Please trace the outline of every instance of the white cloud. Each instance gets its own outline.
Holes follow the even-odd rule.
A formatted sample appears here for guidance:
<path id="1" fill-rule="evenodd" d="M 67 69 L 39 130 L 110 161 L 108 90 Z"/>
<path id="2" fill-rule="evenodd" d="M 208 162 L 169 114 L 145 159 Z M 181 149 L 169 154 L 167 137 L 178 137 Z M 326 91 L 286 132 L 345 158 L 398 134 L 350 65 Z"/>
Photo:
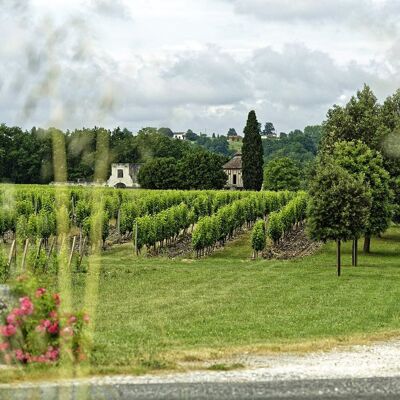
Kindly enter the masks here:
<path id="1" fill-rule="evenodd" d="M 375 30 L 386 23 L 396 29 L 399 2 L 365 0 L 363 6 L 354 0 L 319 1 L 227 0 L 213 1 L 171 0 L 167 3 L 160 0 L 113 1 L 109 0 L 60 0 L 51 3 L 43 0 L 20 1 L 0 0 L 0 36 L 6 39 L 0 48 L 0 122 L 25 126 L 58 124 L 65 129 L 91 125 L 124 126 L 134 130 L 147 125 L 168 126 L 176 130 L 191 129 L 224 134 L 230 126 L 241 132 L 249 110 L 255 108 L 261 121 L 272 120 L 279 130 L 290 130 L 323 121 L 327 110 L 333 103 L 344 101 L 367 81 L 381 97 L 395 91 L 399 82 L 398 45 L 393 37 L 368 32 L 352 31 L 354 21 L 375 21 Z M 30 23 L 26 24 L 26 15 L 30 16 Z"/>

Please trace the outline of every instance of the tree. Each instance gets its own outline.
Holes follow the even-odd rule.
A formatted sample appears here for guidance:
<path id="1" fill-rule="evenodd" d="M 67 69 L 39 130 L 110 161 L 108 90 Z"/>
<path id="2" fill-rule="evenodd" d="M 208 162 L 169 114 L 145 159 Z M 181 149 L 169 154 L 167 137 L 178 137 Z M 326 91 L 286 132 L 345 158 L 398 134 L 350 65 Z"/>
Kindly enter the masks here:
<path id="1" fill-rule="evenodd" d="M 179 181 L 182 189 L 222 189 L 226 183 L 227 177 L 221 166 L 226 162 L 225 157 L 202 150 L 196 150 L 188 153 L 183 159 L 179 161 L 178 166 Z"/>
<path id="2" fill-rule="evenodd" d="M 260 124 L 258 123 L 255 111 L 251 111 L 249 114 L 246 126 L 244 129 L 244 136 L 242 148 L 242 166 L 243 182 L 245 190 L 261 190 L 263 179 L 263 148 L 260 133 Z"/>
<path id="3" fill-rule="evenodd" d="M 286 190 L 295 191 L 299 190 L 301 182 L 300 177 L 300 168 L 294 161 L 286 157 L 278 158 L 271 161 L 267 164 L 264 170 L 264 181 L 263 186 L 265 190 L 270 190 L 275 191 Z"/>
<path id="4" fill-rule="evenodd" d="M 307 221 L 310 236 L 316 240 L 324 241 L 335 240 L 337 244 L 337 261 L 338 277 L 341 273 L 341 241 L 353 240 L 360 237 L 363 233 L 368 220 L 371 204 L 371 194 L 361 175 L 357 176 L 350 173 L 333 161 L 333 159 L 326 157 L 322 162 L 320 161 L 316 169 L 314 177 L 310 185 L 309 196 L 310 196 Z"/>
<path id="5" fill-rule="evenodd" d="M 170 128 L 162 127 L 163 128 L 159 128 L 158 131 L 159 134 L 172 138 L 174 134 L 172 130 Z"/>
<path id="6" fill-rule="evenodd" d="M 233 128 L 231 128 L 228 130 L 227 137 L 238 136 L 238 135 L 235 129 Z"/>
<path id="7" fill-rule="evenodd" d="M 262 131 L 263 136 L 271 137 L 276 138 L 276 135 L 275 128 L 272 122 L 266 122 L 264 128 L 263 133 Z"/>
<path id="8" fill-rule="evenodd" d="M 175 189 L 179 188 L 177 161 L 173 158 L 155 158 L 145 163 L 139 170 L 138 177 L 139 184 L 146 189 Z"/>
<path id="9" fill-rule="evenodd" d="M 363 177 L 365 184 L 369 187 L 371 194 L 371 207 L 368 220 L 366 221 L 365 232 L 364 252 L 369 254 L 370 250 L 371 237 L 385 232 L 389 227 L 392 216 L 392 208 L 391 204 L 392 198 L 392 193 L 390 189 L 390 177 L 388 172 L 384 169 L 382 156 L 375 151 L 370 149 L 367 145 L 359 141 L 346 142 L 342 141 L 335 144 L 333 150 L 333 157 L 338 164 L 351 174 Z"/>
<path id="10" fill-rule="evenodd" d="M 199 136 L 190 129 L 186 132 L 186 139 L 190 141 L 196 141 Z"/>
<path id="11" fill-rule="evenodd" d="M 363 89 L 357 92 L 357 95 L 352 97 L 345 107 L 341 107 L 336 105 L 328 111 L 327 119 L 324 123 L 324 135 L 322 145 L 324 151 L 333 147 L 336 142 L 341 141 L 347 141 L 360 140 L 373 149 L 379 150 L 382 142 L 382 138 L 379 133 L 380 117 L 380 107 L 374 94 L 368 85 L 364 85 Z"/>

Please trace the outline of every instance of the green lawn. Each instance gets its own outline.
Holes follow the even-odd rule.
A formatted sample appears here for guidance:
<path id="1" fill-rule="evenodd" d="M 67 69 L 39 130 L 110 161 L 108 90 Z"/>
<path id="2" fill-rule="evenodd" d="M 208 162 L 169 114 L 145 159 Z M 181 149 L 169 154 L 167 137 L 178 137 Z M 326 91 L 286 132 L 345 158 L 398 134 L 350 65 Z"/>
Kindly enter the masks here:
<path id="1" fill-rule="evenodd" d="M 205 358 L 218 353 L 228 354 L 245 350 L 256 351 L 315 348 L 327 346 L 340 342 L 357 342 L 373 337 L 396 335 L 400 330 L 400 228 L 393 228 L 381 239 L 374 239 L 372 245 L 373 254 L 359 257 L 360 267 L 351 267 L 350 243 L 344 246 L 344 263 L 343 276 L 337 279 L 335 264 L 335 248 L 333 244 L 325 245 L 317 255 L 294 261 L 252 261 L 248 235 L 239 239 L 205 259 L 198 260 L 184 259 L 171 260 L 160 258 L 134 258 L 131 245 L 120 246 L 104 253 L 103 257 L 92 372 L 136 372 L 174 366 L 175 361 Z M 74 274 L 74 283 L 77 302 L 85 284 L 86 274 Z"/>
<path id="2" fill-rule="evenodd" d="M 390 230 L 384 238 L 373 240 L 373 254 L 367 257 L 360 255 L 360 267 L 351 267 L 350 245 L 344 247 L 344 269 L 342 278 L 337 278 L 335 266 L 335 246 L 327 245 L 317 255 L 294 261 L 251 261 L 248 237 L 240 239 L 206 259 L 196 260 L 138 259 L 132 257 L 131 248 L 127 246 L 116 248 L 106 253 L 103 259 L 103 271 L 100 288 L 101 297 L 98 306 L 98 317 L 96 337 L 95 363 L 100 369 L 117 366 L 128 366 L 138 361 L 138 356 L 152 361 L 178 357 L 178 354 L 206 354 L 208 350 L 237 351 L 246 347 L 272 349 L 274 345 L 297 344 L 334 338 L 339 341 L 350 340 L 354 337 L 400 331 L 400 228 Z M 77 277 L 78 286 L 82 281 Z"/>

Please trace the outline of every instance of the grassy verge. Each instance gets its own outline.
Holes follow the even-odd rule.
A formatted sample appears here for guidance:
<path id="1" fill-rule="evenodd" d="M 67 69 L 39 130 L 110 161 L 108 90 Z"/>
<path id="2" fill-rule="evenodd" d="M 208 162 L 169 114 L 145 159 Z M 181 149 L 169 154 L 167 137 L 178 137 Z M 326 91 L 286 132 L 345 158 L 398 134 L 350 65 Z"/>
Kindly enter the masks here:
<path id="1" fill-rule="evenodd" d="M 339 343 L 352 343 L 396 336 L 400 331 L 400 227 L 391 229 L 383 238 L 374 240 L 372 244 L 373 255 L 360 255 L 358 267 L 351 267 L 351 245 L 346 243 L 343 254 L 344 270 L 341 279 L 336 277 L 335 262 L 335 248 L 333 244 L 326 245 L 315 255 L 302 259 L 287 261 L 250 260 L 251 253 L 248 234 L 207 258 L 198 260 L 190 259 L 138 258 L 134 256 L 130 245 L 121 245 L 103 254 L 94 350 L 92 356 L 92 373 L 138 373 L 177 368 L 180 361 L 200 360 L 225 357 L 243 351 L 263 352 L 270 351 L 307 351 L 313 349 L 327 349 Z M 81 301 L 86 274 L 74 274 L 73 283 L 77 304 Z"/>

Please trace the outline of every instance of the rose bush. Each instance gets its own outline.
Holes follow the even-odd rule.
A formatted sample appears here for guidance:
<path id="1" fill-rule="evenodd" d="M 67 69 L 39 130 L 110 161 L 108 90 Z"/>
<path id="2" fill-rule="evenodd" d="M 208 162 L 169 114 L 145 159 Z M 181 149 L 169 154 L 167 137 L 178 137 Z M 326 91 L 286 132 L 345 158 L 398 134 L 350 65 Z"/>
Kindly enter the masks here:
<path id="1" fill-rule="evenodd" d="M 0 351 L 6 363 L 28 364 L 35 363 L 55 363 L 59 361 L 61 349 L 73 363 L 85 360 L 83 327 L 89 322 L 88 316 L 82 312 L 65 315 L 60 314 L 60 306 L 61 300 L 59 294 L 53 293 L 45 288 L 39 287 L 34 279 L 27 277 L 19 277 L 13 287 L 13 292 L 20 300 L 4 315 L 2 324 L 0 328 Z"/>

